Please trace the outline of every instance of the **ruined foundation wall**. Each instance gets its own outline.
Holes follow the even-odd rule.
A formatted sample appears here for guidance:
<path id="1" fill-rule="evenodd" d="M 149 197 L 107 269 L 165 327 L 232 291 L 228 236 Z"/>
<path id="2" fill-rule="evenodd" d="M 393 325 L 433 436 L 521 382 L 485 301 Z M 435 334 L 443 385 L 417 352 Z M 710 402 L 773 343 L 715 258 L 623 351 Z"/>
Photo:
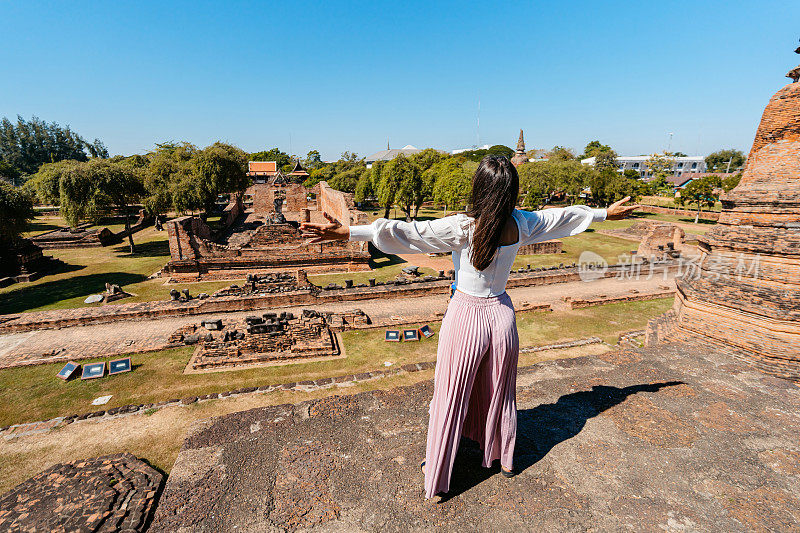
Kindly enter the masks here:
<path id="1" fill-rule="evenodd" d="M 328 213 L 341 222 L 345 226 L 363 224 L 367 223 L 366 213 L 356 210 L 352 194 L 342 192 L 331 188 L 325 181 L 318 183 L 318 188 L 317 199 L 320 210 Z"/>

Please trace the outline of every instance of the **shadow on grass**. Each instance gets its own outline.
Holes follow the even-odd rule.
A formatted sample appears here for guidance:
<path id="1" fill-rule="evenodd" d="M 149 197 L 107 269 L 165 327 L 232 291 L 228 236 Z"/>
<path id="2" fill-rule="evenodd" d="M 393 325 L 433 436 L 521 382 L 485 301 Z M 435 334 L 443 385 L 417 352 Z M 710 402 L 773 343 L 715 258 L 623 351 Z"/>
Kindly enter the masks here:
<path id="1" fill-rule="evenodd" d="M 122 286 L 143 281 L 147 279 L 146 275 L 121 272 L 110 272 L 106 273 L 79 276 L 39 284 L 21 288 L 7 293 L 0 294 L 0 314 L 7 314 L 18 313 L 56 303 L 60 301 L 99 293 L 104 291 L 106 282 Z"/>
<path id="2" fill-rule="evenodd" d="M 29 222 L 26 228 L 25 233 L 38 233 L 40 234 L 61 228 L 61 226 L 47 222 L 42 222 L 34 220 Z"/>
<path id="3" fill-rule="evenodd" d="M 377 249 L 370 243 L 368 247 L 370 255 L 369 266 L 373 269 L 389 266 L 397 264 L 405 263 L 407 262 L 395 254 L 386 254 Z"/>
<path id="4" fill-rule="evenodd" d="M 716 225 L 718 222 L 714 220 L 706 219 L 702 218 L 702 215 L 701 216 L 697 221 L 697 224 L 699 224 Z M 693 218 L 681 218 L 679 219 L 681 222 L 694 223 L 695 223 L 695 219 Z"/>
<path id="5" fill-rule="evenodd" d="M 554 403 L 540 405 L 534 408 L 518 411 L 514 466 L 515 472 L 520 473 L 542 459 L 557 445 L 576 436 L 584 427 L 589 419 L 597 416 L 606 410 L 623 402 L 630 396 L 639 392 L 656 392 L 663 388 L 682 384 L 681 380 L 659 383 L 634 385 L 622 388 L 611 386 L 594 386 L 590 391 L 581 391 L 563 395 Z M 450 499 L 479 484 L 499 472 L 499 461 L 495 461 L 492 469 L 486 469 L 481 466 L 482 453 L 477 444 L 464 438 L 455 460 L 450 489 L 443 499 Z"/>
<path id="6" fill-rule="evenodd" d="M 168 241 L 162 241 L 162 240 L 137 243 L 134 236 L 135 252 L 132 256 L 129 253 L 129 244 L 126 236 L 121 244 L 116 245 L 112 250 L 116 253 L 123 254 L 127 257 L 153 257 L 170 256 Z"/>

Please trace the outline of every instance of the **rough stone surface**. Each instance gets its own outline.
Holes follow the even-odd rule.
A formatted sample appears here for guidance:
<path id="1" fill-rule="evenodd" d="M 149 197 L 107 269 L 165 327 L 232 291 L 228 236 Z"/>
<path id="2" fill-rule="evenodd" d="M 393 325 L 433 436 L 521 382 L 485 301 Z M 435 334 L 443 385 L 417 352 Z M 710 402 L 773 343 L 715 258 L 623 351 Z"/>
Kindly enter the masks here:
<path id="1" fill-rule="evenodd" d="M 144 531 L 152 514 L 163 476 L 148 465 L 129 454 L 118 454 L 54 465 L 19 485 L 0 498 L 0 531 Z"/>
<path id="2" fill-rule="evenodd" d="M 678 280 L 675 306 L 669 314 L 653 321 L 648 329 L 648 343 L 653 344 L 661 340 L 700 336 L 707 341 L 740 349 L 745 362 L 766 372 L 800 382 L 800 84 L 789 84 L 775 94 L 765 109 L 740 184 L 721 198 L 723 209 L 718 224 L 698 239 L 702 255 L 698 263 Z"/>
<path id="3" fill-rule="evenodd" d="M 787 381 L 766 377 L 716 351 L 679 343 L 644 349 L 609 352 L 600 357 L 545 362 L 520 371 L 518 382 L 519 426 L 515 460 L 518 475 L 510 480 L 480 466 L 480 451 L 466 439 L 457 454 L 450 492 L 440 504 L 424 500 L 419 462 L 423 456 L 432 383 L 248 410 L 200 422 L 189 432 L 169 477 L 151 531 L 295 531 L 313 528 L 325 531 L 796 531 L 800 526 L 800 482 L 797 475 L 800 389 Z"/>

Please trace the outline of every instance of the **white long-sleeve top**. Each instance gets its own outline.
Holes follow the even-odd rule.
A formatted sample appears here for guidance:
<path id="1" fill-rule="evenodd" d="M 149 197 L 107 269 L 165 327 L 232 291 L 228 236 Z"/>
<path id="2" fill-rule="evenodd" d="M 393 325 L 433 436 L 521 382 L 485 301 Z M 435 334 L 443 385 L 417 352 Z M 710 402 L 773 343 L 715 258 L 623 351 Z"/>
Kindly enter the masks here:
<path id="1" fill-rule="evenodd" d="M 474 296 L 485 297 L 498 296 L 504 292 L 514 259 L 520 247 L 528 244 L 575 235 L 586 230 L 591 223 L 606 220 L 606 210 L 590 208 L 581 204 L 567 207 L 532 211 L 515 209 L 511 215 L 517 224 L 519 237 L 516 243 L 499 247 L 491 264 L 480 272 L 471 263 L 471 249 L 474 220 L 465 214 L 457 214 L 429 221 L 407 222 L 380 218 L 367 225 L 350 226 L 350 241 L 371 241 L 380 251 L 393 254 L 451 252 L 454 266 L 456 289 Z"/>

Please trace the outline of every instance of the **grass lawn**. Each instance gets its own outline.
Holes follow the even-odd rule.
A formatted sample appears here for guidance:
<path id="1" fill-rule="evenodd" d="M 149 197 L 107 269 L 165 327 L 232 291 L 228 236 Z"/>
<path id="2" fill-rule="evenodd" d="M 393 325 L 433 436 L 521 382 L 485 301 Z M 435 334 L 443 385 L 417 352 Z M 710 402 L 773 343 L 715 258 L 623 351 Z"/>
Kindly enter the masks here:
<path id="1" fill-rule="evenodd" d="M 131 255 L 128 250 L 127 241 L 107 247 L 80 248 L 56 250 L 45 250 L 45 254 L 61 259 L 66 265 L 59 271 L 45 276 L 33 282 L 16 284 L 0 289 L 0 314 L 4 314 L 53 309 L 63 309 L 87 306 L 83 302 L 88 295 L 104 292 L 106 282 L 119 285 L 136 296 L 121 301 L 128 302 L 166 300 L 170 289 L 188 287 L 193 295 L 202 292 L 210 293 L 233 282 L 208 282 L 164 285 L 164 279 L 147 280 L 149 276 L 160 269 L 169 260 L 169 255 L 166 232 L 157 232 L 152 226 L 134 235 L 136 253 Z"/>
<path id="2" fill-rule="evenodd" d="M 671 197 L 653 196 L 643 196 L 639 201 L 640 204 L 662 207 L 685 209 L 691 209 L 691 206 L 683 206 L 676 204 L 675 199 Z M 717 201 L 711 211 L 720 212 L 722 207 L 721 201 Z"/>
<path id="3" fill-rule="evenodd" d="M 27 230 L 23 233 L 23 237 L 29 238 L 39 235 L 43 233 L 61 228 L 68 227 L 67 222 L 59 215 L 47 214 L 38 216 L 33 220 L 29 222 Z M 125 229 L 125 222 L 117 223 L 105 223 L 101 220 L 98 224 L 89 227 L 88 230 L 107 228 L 113 233 L 117 233 Z M 131 216 L 131 225 L 135 220 L 136 216 Z"/>
<path id="4" fill-rule="evenodd" d="M 412 343 L 388 343 L 383 340 L 383 329 L 344 332 L 341 337 L 347 358 L 295 364 L 200 374 L 182 374 L 194 347 L 190 347 L 133 355 L 134 372 L 87 381 L 75 379 L 65 383 L 55 376 L 64 363 L 57 363 L 0 370 L 0 426 L 92 411 L 133 403 L 149 403 L 246 387 L 305 380 L 371 370 L 383 367 L 386 360 L 394 365 L 435 359 L 438 336 Z M 645 301 L 620 303 L 562 312 L 544 313 L 521 312 L 517 315 L 521 346 L 535 346 L 598 335 L 608 342 L 615 342 L 619 333 L 643 328 L 649 319 L 666 311 L 672 304 L 672 298 Z M 113 395 L 109 403 L 101 408 L 89 404 L 96 396 Z M 432 329 L 438 333 L 440 323 L 432 323 Z"/>

